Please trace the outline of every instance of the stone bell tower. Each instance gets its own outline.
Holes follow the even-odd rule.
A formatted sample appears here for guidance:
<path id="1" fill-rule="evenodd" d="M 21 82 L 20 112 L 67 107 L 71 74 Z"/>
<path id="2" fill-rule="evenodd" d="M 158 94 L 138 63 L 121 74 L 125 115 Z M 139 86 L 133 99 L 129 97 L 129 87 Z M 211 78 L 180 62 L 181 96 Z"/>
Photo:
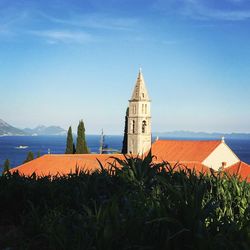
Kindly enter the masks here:
<path id="1" fill-rule="evenodd" d="M 127 144 L 127 149 L 128 153 L 137 154 L 135 155 L 140 155 L 147 152 L 151 147 L 151 120 L 150 101 L 145 84 L 141 69 L 140 69 L 131 99 L 129 101 L 128 127 Z"/>

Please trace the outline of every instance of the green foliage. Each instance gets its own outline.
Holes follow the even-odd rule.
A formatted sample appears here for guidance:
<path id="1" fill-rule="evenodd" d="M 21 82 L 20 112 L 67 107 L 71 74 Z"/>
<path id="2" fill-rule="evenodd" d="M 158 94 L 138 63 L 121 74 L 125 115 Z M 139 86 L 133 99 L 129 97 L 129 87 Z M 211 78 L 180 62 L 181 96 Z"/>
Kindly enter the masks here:
<path id="1" fill-rule="evenodd" d="M 4 163 L 3 170 L 2 174 L 5 174 L 9 172 L 10 168 L 10 162 L 7 158 Z"/>
<path id="2" fill-rule="evenodd" d="M 172 166 L 165 162 L 158 164 L 152 163 L 152 157 L 150 153 L 143 159 L 130 157 L 126 157 L 124 161 L 118 159 L 106 169 L 100 164 L 100 170 L 92 173 L 77 170 L 76 173 L 65 176 L 51 177 L 38 177 L 34 174 L 29 177 L 20 176 L 16 173 L 0 176 L 0 249 L 96 249 L 100 250 L 123 249 L 139 249 L 180 250 L 193 249 L 218 250 L 231 249 L 248 250 L 250 245 L 250 184 L 234 176 L 230 177 L 224 174 L 214 175 L 197 174 L 189 169 L 179 170 L 177 166 Z"/>
<path id="3" fill-rule="evenodd" d="M 71 125 L 68 130 L 67 137 L 66 145 L 66 149 L 65 154 L 74 154 L 74 146 L 73 137 Z"/>
<path id="4" fill-rule="evenodd" d="M 129 108 L 127 108 L 126 113 L 125 119 L 124 134 L 123 141 L 122 152 L 121 150 L 122 154 L 126 154 L 128 153 L 127 150 L 128 134 L 128 122 Z"/>
<path id="5" fill-rule="evenodd" d="M 81 120 L 79 123 L 77 132 L 77 136 L 76 151 L 77 154 L 85 154 L 89 153 L 89 150 L 87 146 L 85 135 L 85 129 L 83 121 Z"/>
<path id="6" fill-rule="evenodd" d="M 38 159 L 41 155 L 40 151 L 38 151 L 37 153 L 37 157 Z"/>
<path id="7" fill-rule="evenodd" d="M 23 163 L 26 163 L 33 160 L 34 159 L 34 155 L 33 152 L 29 151 L 25 160 Z"/>

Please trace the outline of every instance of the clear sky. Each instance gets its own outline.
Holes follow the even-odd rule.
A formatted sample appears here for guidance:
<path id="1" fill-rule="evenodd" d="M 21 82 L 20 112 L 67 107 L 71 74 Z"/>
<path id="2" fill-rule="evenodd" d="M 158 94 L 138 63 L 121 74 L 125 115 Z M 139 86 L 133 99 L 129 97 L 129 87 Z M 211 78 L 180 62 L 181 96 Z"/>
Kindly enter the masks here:
<path id="1" fill-rule="evenodd" d="M 139 67 L 141 67 L 152 102 L 152 123 L 153 131 L 168 131 L 179 130 L 231 132 L 250 132 L 250 0 L 244 0 L 104 0 L 0 0 L 0 118 L 17 127 L 33 127 L 40 124 L 49 125 L 59 125 L 67 129 L 70 124 L 75 128 L 80 118 L 84 120 L 87 134 L 99 133 L 103 127 L 105 134 L 122 134 L 124 127 L 124 117 L 129 98 L 131 97 Z"/>

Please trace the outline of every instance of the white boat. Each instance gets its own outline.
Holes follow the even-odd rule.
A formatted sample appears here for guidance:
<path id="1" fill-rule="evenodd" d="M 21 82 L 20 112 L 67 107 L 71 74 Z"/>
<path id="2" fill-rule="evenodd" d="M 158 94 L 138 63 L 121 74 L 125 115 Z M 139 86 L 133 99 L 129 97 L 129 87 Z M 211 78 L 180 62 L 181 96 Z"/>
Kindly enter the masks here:
<path id="1" fill-rule="evenodd" d="M 14 148 L 18 149 L 25 149 L 29 147 L 27 146 L 21 145 Z"/>

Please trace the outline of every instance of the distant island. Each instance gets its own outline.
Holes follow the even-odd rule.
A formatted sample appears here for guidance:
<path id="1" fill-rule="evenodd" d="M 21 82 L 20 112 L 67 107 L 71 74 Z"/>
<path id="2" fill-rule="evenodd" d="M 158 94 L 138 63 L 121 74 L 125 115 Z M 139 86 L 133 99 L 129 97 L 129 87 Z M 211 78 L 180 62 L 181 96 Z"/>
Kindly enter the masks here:
<path id="1" fill-rule="evenodd" d="M 14 127 L 7 123 L 1 119 L 0 120 L 0 136 L 8 136 L 17 135 L 19 136 L 24 135 L 28 135 L 25 132 L 20 129 Z"/>
<path id="2" fill-rule="evenodd" d="M 174 138 L 188 138 L 193 139 L 191 138 L 212 139 L 219 139 L 223 137 L 225 137 L 225 139 L 250 139 L 250 133 L 225 133 L 213 132 L 215 133 L 199 132 L 185 131 L 179 130 L 181 131 L 163 132 L 155 132 L 152 134 L 156 137 L 158 136 L 159 138 L 164 137 L 176 139 Z"/>
<path id="3" fill-rule="evenodd" d="M 62 128 L 58 126 L 49 126 L 47 127 L 43 125 L 40 125 L 33 129 L 29 128 L 26 128 L 22 130 L 27 134 L 32 135 L 66 135 L 67 131 Z"/>
<path id="4" fill-rule="evenodd" d="M 20 129 L 15 127 L 0 119 L 0 136 L 28 136 L 47 135 L 66 135 L 67 131 L 62 128 L 58 126 L 49 126 L 47 127 L 42 125 L 38 126 L 37 127 L 32 129 L 30 128 Z"/>
<path id="5" fill-rule="evenodd" d="M 0 119 L 0 136 L 29 136 L 56 135 L 66 135 L 67 131 L 59 126 L 48 126 L 40 125 L 34 128 L 30 128 L 20 129 L 15 127 Z M 174 138 L 172 139 L 180 138 L 193 139 L 197 138 L 204 139 L 219 139 L 223 137 L 225 137 L 225 139 L 250 139 L 250 133 L 222 133 L 216 132 L 212 133 L 202 132 L 194 132 L 190 131 L 178 130 L 179 131 L 163 132 L 153 132 L 153 137 L 166 138 Z"/>

